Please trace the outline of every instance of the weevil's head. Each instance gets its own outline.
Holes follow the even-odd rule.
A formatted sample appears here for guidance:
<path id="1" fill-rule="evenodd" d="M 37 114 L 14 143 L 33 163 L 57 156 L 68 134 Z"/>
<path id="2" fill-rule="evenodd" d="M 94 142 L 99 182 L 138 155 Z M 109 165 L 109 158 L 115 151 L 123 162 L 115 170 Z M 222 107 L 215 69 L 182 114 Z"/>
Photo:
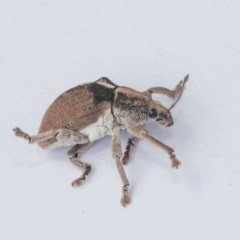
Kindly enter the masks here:
<path id="1" fill-rule="evenodd" d="M 162 106 L 160 102 L 152 100 L 151 94 L 145 92 L 144 94 L 136 91 L 132 89 L 124 87 L 118 87 L 115 91 L 114 101 L 112 107 L 112 112 L 116 119 L 117 123 L 122 125 L 126 128 L 130 128 L 132 127 L 141 125 L 155 118 L 158 124 L 164 127 L 173 125 L 172 117 L 170 111 L 163 106 Z"/>
<path id="2" fill-rule="evenodd" d="M 152 101 L 152 103 L 149 110 L 149 118 L 155 119 L 160 126 L 165 127 L 169 127 L 173 125 L 173 121 L 172 116 L 170 111 L 162 105 L 161 104 L 160 102 L 156 101 Z"/>
<path id="3" fill-rule="evenodd" d="M 179 83 L 176 88 L 177 89 L 179 90 L 179 94 L 178 97 L 174 103 L 167 109 L 163 106 L 162 106 L 160 102 L 152 100 L 149 112 L 149 117 L 151 118 L 155 118 L 159 125 L 163 126 L 164 127 L 168 127 L 173 125 L 173 120 L 170 111 L 177 103 L 181 97 L 184 89 L 185 84 L 188 80 L 189 76 L 189 74 L 185 76 L 184 80 Z M 158 91 L 161 92 L 158 87 L 150 89 L 146 92 L 151 98 L 151 94 L 155 92 L 156 94 Z M 180 90 L 178 89 L 179 87 L 180 89 Z"/>

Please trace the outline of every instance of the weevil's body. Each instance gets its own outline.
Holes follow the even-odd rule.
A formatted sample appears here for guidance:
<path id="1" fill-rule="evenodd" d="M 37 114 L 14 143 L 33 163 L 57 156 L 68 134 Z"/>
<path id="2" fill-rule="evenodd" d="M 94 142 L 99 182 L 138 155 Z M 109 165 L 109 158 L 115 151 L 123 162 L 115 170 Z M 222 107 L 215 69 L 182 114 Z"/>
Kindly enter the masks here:
<path id="1" fill-rule="evenodd" d="M 187 76 L 183 82 L 180 82 L 173 91 L 163 88 L 152 88 L 145 92 L 139 92 L 126 87 L 120 87 L 115 84 L 106 78 L 101 78 L 95 82 L 83 84 L 69 90 L 60 95 L 50 106 L 47 110 L 42 120 L 39 130 L 38 135 L 31 137 L 18 128 L 14 129 L 16 135 L 23 138 L 28 139 L 30 143 L 36 143 L 44 149 L 49 149 L 64 146 L 75 145 L 68 153 L 69 158 L 74 164 L 82 168 L 84 172 L 82 176 L 73 182 L 73 186 L 78 186 L 85 179 L 91 169 L 90 165 L 80 161 L 78 157 L 82 153 L 95 141 L 107 135 L 112 135 L 112 151 L 120 174 L 123 182 L 123 192 L 122 205 L 129 203 L 128 191 L 127 187 L 129 184 L 121 163 L 126 164 L 128 161 L 130 146 L 139 139 L 144 138 L 162 148 L 168 152 L 172 161 L 173 167 L 177 167 L 180 163 L 175 156 L 172 149 L 150 136 L 146 130 L 142 128 L 142 125 L 152 119 L 156 119 L 159 124 L 163 126 L 171 126 L 173 122 L 170 111 L 156 101 L 152 100 L 151 93 L 161 93 L 173 97 L 182 93 L 184 85 L 188 78 Z M 122 156 L 119 132 L 122 129 L 127 129 L 133 136 L 128 145 L 127 150 L 122 158 Z"/>
<path id="2" fill-rule="evenodd" d="M 67 129 L 78 132 L 83 135 L 88 137 L 89 142 L 93 142 L 107 135 L 113 135 L 113 129 L 124 129 L 140 125 L 147 122 L 150 119 L 148 114 L 150 106 L 154 104 L 154 101 L 151 105 L 152 100 L 150 97 L 127 87 L 119 87 L 106 78 L 102 78 L 96 82 L 80 85 L 65 92 L 58 97 L 49 107 L 44 116 L 38 133 L 40 134 L 48 131 L 62 129 Z M 54 148 L 66 145 L 72 145 L 72 141 L 62 143 L 56 140 L 55 136 L 46 140 L 38 142 L 39 146 L 45 149 Z"/>
<path id="3" fill-rule="evenodd" d="M 111 111 L 116 85 L 112 84 L 107 87 L 96 82 L 80 85 L 65 92 L 58 97 L 49 107 L 44 116 L 38 132 L 41 133 L 52 130 L 57 130 L 63 128 L 82 133 L 90 138 L 88 139 L 92 142 L 106 135 L 113 127 L 114 118 Z M 54 137 L 37 144 L 43 148 L 59 147 L 52 144 L 55 140 Z"/>

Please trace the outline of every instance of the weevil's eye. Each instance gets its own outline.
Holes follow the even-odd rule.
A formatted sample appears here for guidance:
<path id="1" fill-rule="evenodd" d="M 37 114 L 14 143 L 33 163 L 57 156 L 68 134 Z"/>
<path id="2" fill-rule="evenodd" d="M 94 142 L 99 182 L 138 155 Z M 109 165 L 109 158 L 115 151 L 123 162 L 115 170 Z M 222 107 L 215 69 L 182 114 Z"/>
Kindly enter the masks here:
<path id="1" fill-rule="evenodd" d="M 157 116 L 157 112 L 153 107 L 149 112 L 149 117 L 152 118 L 156 118 Z"/>

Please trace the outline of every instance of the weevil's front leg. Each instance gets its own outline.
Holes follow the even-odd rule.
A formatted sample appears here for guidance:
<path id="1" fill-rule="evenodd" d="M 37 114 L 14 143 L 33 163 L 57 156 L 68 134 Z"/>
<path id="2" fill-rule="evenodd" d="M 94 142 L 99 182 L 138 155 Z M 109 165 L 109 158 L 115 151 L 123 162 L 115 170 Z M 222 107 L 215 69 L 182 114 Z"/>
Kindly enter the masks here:
<path id="1" fill-rule="evenodd" d="M 183 86 L 184 88 L 184 83 L 187 82 L 187 81 L 189 77 L 189 75 L 185 76 L 184 80 L 179 82 L 178 86 L 177 84 L 175 88 L 176 89 L 170 90 L 169 89 L 162 87 L 156 87 L 150 88 L 146 91 L 149 92 L 152 94 L 162 94 L 174 99 L 177 95 L 181 93 Z"/>
<path id="2" fill-rule="evenodd" d="M 135 127 L 127 129 L 129 133 L 139 138 L 148 140 L 149 141 L 159 147 L 166 151 L 169 155 L 172 163 L 172 167 L 174 168 L 178 168 L 181 163 L 180 162 L 176 157 L 174 153 L 174 150 L 170 147 L 166 145 L 158 140 L 154 138 L 150 135 L 149 135 L 148 131 L 143 128 L 144 127 L 138 126 L 136 127 Z"/>
<path id="3" fill-rule="evenodd" d="M 122 193 L 123 195 L 121 200 L 121 204 L 124 206 L 125 206 L 130 203 L 130 197 L 129 199 L 128 189 L 129 183 L 123 167 L 122 162 L 121 164 L 122 152 L 120 138 L 118 130 L 114 130 L 114 132 L 112 140 L 112 155 L 113 157 L 116 161 L 118 171 L 120 175 L 121 179 L 123 183 Z"/>
<path id="4" fill-rule="evenodd" d="M 128 141 L 126 148 L 126 149 L 122 158 L 122 162 L 125 166 L 129 161 L 129 156 L 131 148 L 135 146 L 135 145 L 140 139 L 134 136 L 133 136 L 129 138 Z"/>
<path id="5" fill-rule="evenodd" d="M 72 187 L 81 186 L 82 182 L 86 180 L 86 176 L 90 173 L 91 169 L 91 165 L 83 162 L 79 160 L 80 155 L 88 149 L 92 144 L 91 142 L 88 142 L 84 144 L 77 144 L 72 148 L 68 151 L 69 160 L 75 165 L 80 168 L 83 169 L 83 174 L 77 179 L 72 182 Z"/>

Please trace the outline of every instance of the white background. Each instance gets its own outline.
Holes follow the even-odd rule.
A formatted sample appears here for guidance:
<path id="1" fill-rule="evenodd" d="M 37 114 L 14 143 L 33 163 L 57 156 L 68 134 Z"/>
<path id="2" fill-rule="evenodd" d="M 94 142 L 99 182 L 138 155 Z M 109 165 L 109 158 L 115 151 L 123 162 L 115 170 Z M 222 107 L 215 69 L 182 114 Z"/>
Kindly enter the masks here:
<path id="1" fill-rule="evenodd" d="M 45 0 L 37 1 L 1 0 L 0 5 L 0 90 L 1 134 L 0 149 L 1 153 L 0 168 L 0 239 L 46 239 L 109 239 L 113 239 L 216 240 L 230 239 L 235 240 L 240 239 L 240 165 L 239 152 L 240 132 L 239 121 L 240 83 L 240 2 L 236 0 L 188 1 L 174 1 L 168 0 L 156 1 L 107 1 L 103 0 L 81 1 Z M 179 170 L 172 170 L 168 155 L 144 140 L 132 151 L 130 163 L 125 168 L 131 185 L 130 192 L 132 203 L 126 209 L 120 205 L 121 189 L 121 181 L 114 162 L 111 156 L 110 137 L 103 138 L 95 144 L 82 156 L 82 160 L 92 164 L 92 171 L 83 186 L 79 188 L 71 188 L 71 181 L 80 176 L 81 171 L 69 163 L 66 154 L 68 148 L 61 148 L 51 151 L 43 151 L 36 145 L 30 145 L 25 141 L 14 137 L 12 128 L 18 126 L 30 134 L 36 134 L 45 110 L 56 97 L 67 89 L 86 82 L 94 81 L 103 76 L 107 76 L 115 83 L 142 91 L 154 86 L 173 87 L 189 72 L 190 79 L 180 102 L 172 111 L 174 127 L 163 129 L 153 122 L 145 126 L 154 136 L 174 148 L 177 155 L 182 164 Z M 168 107 L 173 102 L 165 97 L 155 96 Z M 123 148 L 126 145 L 128 134 L 124 132 L 122 136 Z"/>

